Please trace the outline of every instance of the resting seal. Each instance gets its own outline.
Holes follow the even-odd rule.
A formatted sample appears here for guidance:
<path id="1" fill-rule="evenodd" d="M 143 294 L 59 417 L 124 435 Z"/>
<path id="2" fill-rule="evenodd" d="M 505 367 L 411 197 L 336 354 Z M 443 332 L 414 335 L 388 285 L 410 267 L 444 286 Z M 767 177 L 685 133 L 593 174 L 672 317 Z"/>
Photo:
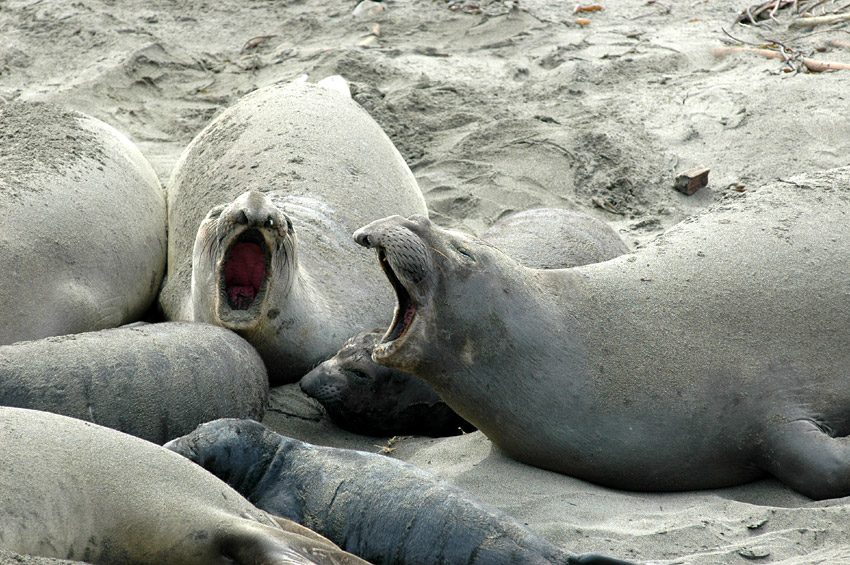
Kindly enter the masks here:
<path id="1" fill-rule="evenodd" d="M 268 386 L 265 365 L 251 345 L 231 331 L 205 323 L 169 322 L 49 338 L 0 347 L 0 405 L 47 411 L 97 423 L 160 444 L 191 431 L 201 423 L 223 417 L 262 418 L 267 400 Z"/>
<path id="2" fill-rule="evenodd" d="M 494 245 L 517 262 L 527 267 L 545 269 L 567 268 L 606 261 L 629 252 L 629 248 L 614 229 L 606 223 L 583 212 L 556 208 L 540 208 L 518 212 L 500 218 L 479 237 Z"/>
<path id="3" fill-rule="evenodd" d="M 0 162 L 0 284 L 4 298 L 0 302 L 0 344 L 64 334 L 98 330 L 138 320 L 152 304 L 159 289 L 165 266 L 166 228 L 165 198 L 155 172 L 135 146 L 124 136 L 106 124 L 86 115 L 43 103 L 15 102 L 0 107 L 0 139 L 4 139 Z"/>
<path id="4" fill-rule="evenodd" d="M 502 511 L 474 499 L 465 492 L 409 464 L 380 455 L 346 449 L 315 446 L 274 433 L 258 423 L 246 420 L 219 420 L 201 426 L 189 435 L 171 442 L 165 446 L 185 456 L 226 481 L 259 508 L 294 521 L 320 533 L 346 550 L 374 563 L 406 565 L 433 563 L 460 564 L 464 563 L 535 564 L 576 563 L 621 564 L 626 562 L 593 554 L 571 555 L 545 541 Z"/>
<path id="5" fill-rule="evenodd" d="M 335 356 L 316 367 L 301 379 L 300 386 L 304 392 L 322 403 L 332 420 L 342 428 L 358 433 L 377 436 L 410 435 L 447 436 L 473 430 L 473 426 L 454 413 L 424 381 L 409 373 L 382 366 L 371 360 L 371 352 L 384 333 L 373 330 L 360 333 L 347 341 Z M 604 261 L 628 252 L 628 248 L 617 233 L 606 223 L 581 212 L 552 208 L 542 208 L 520 212 L 501 218 L 481 236 L 524 266 L 539 268 L 564 268 Z"/>
<path id="6" fill-rule="evenodd" d="M 287 564 L 364 564 L 362 560 L 344 552 L 323 537 L 287 520 L 278 519 L 255 507 L 220 480 L 170 451 L 119 432 L 59 415 L 0 406 L 0 444 L 3 450 L 3 463 L 0 467 L 0 543 L 5 550 L 25 554 L 81 560 L 92 563 L 174 564 L 252 563 Z"/>
<path id="7" fill-rule="evenodd" d="M 617 488 L 657 491 L 724 487 L 771 474 L 812 499 L 850 495 L 850 400 L 850 264 L 850 168 L 775 183 L 722 200 L 705 213 L 685 221 L 635 253 L 602 263 L 569 269 L 539 270 L 525 268 L 481 240 L 433 227 L 425 217 L 393 217 L 374 222 L 355 233 L 357 242 L 375 249 L 398 298 L 394 322 L 371 356 L 379 364 L 416 374 L 429 383 L 454 410 L 485 433 L 503 452 L 520 461 Z"/>
<path id="8" fill-rule="evenodd" d="M 214 323 L 236 331 L 256 347 L 266 363 L 272 385 L 294 381 L 335 352 L 346 339 L 361 330 L 387 324 L 392 297 L 375 265 L 351 240 L 350 234 L 363 223 L 394 213 L 426 213 L 424 199 L 408 166 L 383 131 L 359 105 L 337 90 L 303 82 L 264 87 L 248 95 L 220 115 L 192 141 L 179 160 L 168 185 L 169 227 L 167 280 L 159 299 L 166 318 Z"/>

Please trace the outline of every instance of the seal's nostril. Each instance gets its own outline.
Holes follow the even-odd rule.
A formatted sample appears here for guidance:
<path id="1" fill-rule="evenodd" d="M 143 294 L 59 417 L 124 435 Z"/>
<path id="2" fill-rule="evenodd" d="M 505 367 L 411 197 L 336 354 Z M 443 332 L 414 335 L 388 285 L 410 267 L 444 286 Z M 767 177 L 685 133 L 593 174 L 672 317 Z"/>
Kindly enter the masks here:
<path id="1" fill-rule="evenodd" d="M 371 240 L 368 234 L 361 231 L 357 231 L 354 235 L 355 242 L 360 245 L 368 248 L 372 247 Z"/>
<path id="2" fill-rule="evenodd" d="M 235 215 L 234 222 L 243 225 L 247 225 L 249 222 L 246 212 L 243 210 L 239 210 Z"/>

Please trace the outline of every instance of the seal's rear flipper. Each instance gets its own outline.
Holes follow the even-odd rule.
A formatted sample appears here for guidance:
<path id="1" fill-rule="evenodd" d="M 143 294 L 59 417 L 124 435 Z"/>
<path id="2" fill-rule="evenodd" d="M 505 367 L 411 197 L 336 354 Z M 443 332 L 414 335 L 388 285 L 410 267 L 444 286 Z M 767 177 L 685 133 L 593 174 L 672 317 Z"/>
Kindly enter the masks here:
<path id="1" fill-rule="evenodd" d="M 850 437 L 832 437 L 812 419 L 798 419 L 772 431 L 765 442 L 760 459 L 761 466 L 791 488 L 815 500 L 843 497 L 850 494 Z"/>
<path id="2" fill-rule="evenodd" d="M 319 81 L 317 85 L 337 91 L 349 98 L 351 98 L 351 94 L 348 82 L 340 75 L 331 75 Z"/>
<path id="3" fill-rule="evenodd" d="M 227 531 L 219 532 L 221 539 L 220 545 L 222 556 L 239 565 L 306 565 L 310 564 L 329 565 L 369 565 L 366 561 L 344 551 L 328 540 L 294 523 L 284 520 L 277 521 L 285 529 L 281 530 L 245 519 L 241 526 Z M 305 535 L 304 530 L 310 533 Z"/>

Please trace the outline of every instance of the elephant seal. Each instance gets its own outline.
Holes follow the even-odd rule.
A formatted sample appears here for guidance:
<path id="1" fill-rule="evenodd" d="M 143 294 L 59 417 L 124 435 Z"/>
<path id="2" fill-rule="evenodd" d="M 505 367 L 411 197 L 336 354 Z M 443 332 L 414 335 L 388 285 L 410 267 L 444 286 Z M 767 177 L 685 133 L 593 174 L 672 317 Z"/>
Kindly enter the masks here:
<path id="1" fill-rule="evenodd" d="M 459 434 L 476 428 L 452 411 L 430 386 L 414 375 L 377 364 L 371 358 L 371 352 L 385 332 L 373 330 L 361 333 L 348 340 L 334 357 L 320 364 L 300 380 L 301 389 L 322 404 L 333 421 L 342 428 L 357 433 L 380 436 L 405 435 L 425 435 L 436 437 Z M 617 233 L 606 223 L 582 212 L 553 208 L 542 208 L 519 212 L 501 218 L 482 234 L 482 238 L 493 244 L 522 265 L 535 268 L 566 268 L 608 260 L 628 252 L 628 248 Z"/>
<path id="2" fill-rule="evenodd" d="M 91 563 L 174 564 L 253 563 L 285 564 L 364 564 L 362 560 L 344 552 L 324 538 L 292 522 L 276 518 L 253 506 L 225 483 L 168 450 L 117 431 L 59 415 L 16 408 L 0 407 L 0 438 L 4 464 L 0 468 L 0 548 L 22 554 L 80 560 Z"/>
<path id="3" fill-rule="evenodd" d="M 263 418 L 268 390 L 266 370 L 258 354 L 247 342 L 229 330 L 207 324 L 184 322 L 169 322 L 47 338 L 0 347 L 0 405 L 42 410 L 90 421 L 160 444 L 190 432 L 201 423 L 223 417 Z"/>
<path id="4" fill-rule="evenodd" d="M 567 268 L 606 261 L 629 252 L 629 248 L 614 229 L 607 223 L 583 212 L 557 208 L 540 208 L 522 211 L 499 218 L 494 224 L 480 235 L 481 239 L 490 242 L 516 261 L 527 267 L 545 269 Z"/>
<path id="5" fill-rule="evenodd" d="M 166 218 L 164 193 L 151 166 L 127 138 L 98 119 L 49 104 L 33 102 L 13 102 L 0 107 L 0 139 L 4 140 L 0 163 L 0 278 L 4 299 L 0 301 L 0 344 L 113 327 L 140 319 L 155 300 L 165 268 Z"/>
<path id="6" fill-rule="evenodd" d="M 569 269 L 539 270 L 525 268 L 482 240 L 434 227 L 425 217 L 392 217 L 374 222 L 354 234 L 359 244 L 374 248 L 397 297 L 394 322 L 371 356 L 379 364 L 413 373 L 427 381 L 456 412 L 478 428 L 503 452 L 519 461 L 612 487 L 653 491 L 713 488 L 742 483 L 770 473 L 800 493 L 818 499 L 850 495 L 850 395 L 850 212 L 850 167 L 773 183 L 720 201 L 698 216 L 685 220 L 640 250 L 606 262 Z"/>
<path id="7" fill-rule="evenodd" d="M 404 565 L 435 563 L 561 564 L 565 563 L 622 564 L 626 562 L 594 554 L 571 555 L 547 542 L 504 512 L 474 499 L 469 494 L 409 464 L 381 455 L 346 449 L 316 446 L 279 435 L 254 421 L 225 419 L 202 425 L 195 431 L 164 446 L 186 457 L 223 479 L 259 508 L 301 524 L 323 535 L 344 549 L 374 563 Z"/>
<path id="8" fill-rule="evenodd" d="M 413 176 L 400 154 L 377 124 L 359 105 L 336 89 L 298 82 L 267 86 L 249 94 L 221 114 L 191 142 L 178 161 L 167 188 L 169 212 L 168 273 L 159 301 L 167 319 L 210 322 L 236 331 L 256 347 L 266 363 L 272 385 L 293 382 L 336 351 L 347 338 L 362 330 L 387 324 L 393 299 L 374 263 L 351 240 L 350 234 L 362 224 L 393 213 L 426 213 L 425 202 Z"/>
<path id="9" fill-rule="evenodd" d="M 375 329 L 357 334 L 348 340 L 334 357 L 320 364 L 301 379 L 299 384 L 302 391 L 320 402 L 333 422 L 342 428 L 359 434 L 376 436 L 417 435 L 440 437 L 475 431 L 474 427 L 459 416 L 423 381 L 412 374 L 378 365 L 371 358 L 371 351 L 384 335 L 384 330 Z"/>

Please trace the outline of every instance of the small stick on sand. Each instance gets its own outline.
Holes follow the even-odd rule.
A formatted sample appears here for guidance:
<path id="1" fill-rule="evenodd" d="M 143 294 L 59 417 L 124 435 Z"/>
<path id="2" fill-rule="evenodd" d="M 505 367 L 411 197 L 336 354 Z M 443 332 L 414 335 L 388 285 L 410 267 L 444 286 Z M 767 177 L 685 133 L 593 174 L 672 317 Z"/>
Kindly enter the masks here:
<path id="1" fill-rule="evenodd" d="M 741 47 L 717 47 L 712 50 L 712 53 L 717 57 L 721 57 L 740 52 L 747 52 L 754 53 L 765 56 L 765 57 L 775 59 L 784 59 L 783 55 L 776 51 L 761 48 Z"/>
<path id="2" fill-rule="evenodd" d="M 243 52 L 257 47 L 269 39 L 273 38 L 277 36 L 276 34 L 271 34 L 265 35 L 256 36 L 246 41 L 239 52 Z"/>
<path id="3" fill-rule="evenodd" d="M 788 24 L 789 29 L 792 29 L 808 27 L 813 27 L 824 24 L 829 24 L 839 22 L 850 21 L 850 13 L 844 14 L 836 14 L 814 17 L 807 17 L 796 19 Z"/>
<path id="4" fill-rule="evenodd" d="M 839 70 L 850 70 L 850 64 L 831 62 L 827 62 L 815 60 L 809 58 L 803 57 L 802 62 L 810 72 L 821 72 Z"/>
<path id="5" fill-rule="evenodd" d="M 722 57 L 730 54 L 742 52 L 748 52 L 757 54 L 774 59 L 782 59 L 788 62 L 791 60 L 782 53 L 768 49 L 745 47 L 716 47 L 711 52 L 717 57 Z M 821 72 L 839 70 L 850 70 L 850 64 L 820 61 L 804 57 L 801 60 L 804 66 L 811 72 Z"/>

